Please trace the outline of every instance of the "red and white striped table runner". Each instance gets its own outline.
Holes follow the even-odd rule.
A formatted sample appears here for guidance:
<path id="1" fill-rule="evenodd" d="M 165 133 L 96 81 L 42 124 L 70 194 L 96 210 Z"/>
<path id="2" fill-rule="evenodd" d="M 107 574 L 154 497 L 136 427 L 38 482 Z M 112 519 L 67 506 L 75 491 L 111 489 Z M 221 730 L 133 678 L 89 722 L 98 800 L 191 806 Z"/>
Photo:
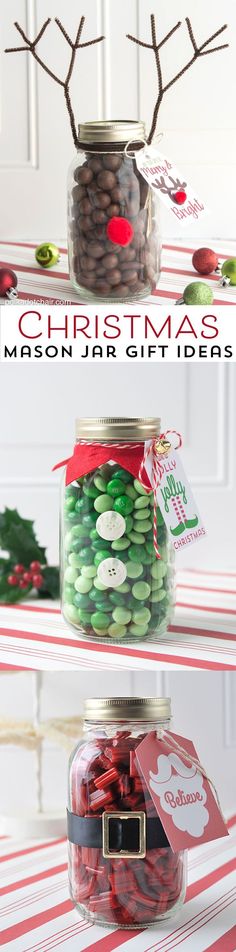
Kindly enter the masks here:
<path id="1" fill-rule="evenodd" d="M 236 669 L 236 572 L 226 573 L 203 572 L 187 570 L 177 573 L 177 600 L 173 624 L 165 635 L 150 642 L 109 644 L 86 639 L 82 632 L 76 633 L 68 628 L 61 615 L 59 607 L 52 602 L 33 601 L 12 607 L 0 605 L 0 668 L 18 668 L 52 670 L 63 670 L 87 668 L 124 670 L 131 669 L 149 669 L 160 670 L 164 668 L 181 669 L 210 669 L 217 670 Z"/>
<path id="2" fill-rule="evenodd" d="M 18 280 L 18 300 L 32 300 L 44 303 L 79 303 L 79 298 L 70 285 L 68 275 L 68 268 L 67 251 L 65 242 L 56 242 L 60 249 L 60 260 L 57 266 L 49 270 L 40 268 L 37 264 L 35 258 L 35 250 L 39 241 L 0 241 L 0 267 L 8 266 L 16 272 Z M 176 299 L 181 296 L 186 285 L 192 280 L 199 278 L 192 266 L 192 255 L 194 250 L 202 245 L 212 247 L 217 253 L 221 261 L 236 255 L 236 242 L 207 239 L 188 239 L 168 242 L 163 244 L 161 277 L 157 288 L 145 302 L 163 304 L 171 302 L 174 304 Z M 220 288 L 218 275 L 213 275 L 204 279 L 210 284 L 214 291 L 214 304 L 236 304 L 236 288 Z"/>
<path id="3" fill-rule="evenodd" d="M 187 901 L 175 919 L 159 923 L 157 927 L 136 932 L 97 927 L 82 920 L 69 899 L 67 876 L 67 850 L 65 840 L 33 841 L 16 842 L 6 838 L 0 841 L 0 862 L 1 874 L 0 897 L 0 946 L 7 952 L 45 952 L 60 948 L 61 952 L 112 952 L 121 948 L 123 952 L 171 952 L 236 952 L 236 815 L 229 820 L 230 837 L 195 848 L 189 852 Z"/>

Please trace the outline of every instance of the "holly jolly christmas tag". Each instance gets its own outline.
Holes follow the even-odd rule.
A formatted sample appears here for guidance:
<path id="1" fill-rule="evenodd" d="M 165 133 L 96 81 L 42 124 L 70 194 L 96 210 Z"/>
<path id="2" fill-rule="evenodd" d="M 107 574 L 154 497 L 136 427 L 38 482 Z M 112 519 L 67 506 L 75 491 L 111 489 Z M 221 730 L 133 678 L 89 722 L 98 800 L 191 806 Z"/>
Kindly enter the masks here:
<path id="1" fill-rule="evenodd" d="M 159 195 L 160 199 L 179 223 L 184 227 L 191 221 L 196 222 L 210 212 L 202 201 L 197 195 L 186 179 L 172 163 L 172 161 L 153 147 L 146 145 L 145 148 L 135 153 L 135 158 L 137 167 L 140 173 L 155 193 Z"/>
<path id="2" fill-rule="evenodd" d="M 176 550 L 196 542 L 207 534 L 204 526 L 178 452 L 170 447 L 169 451 L 159 456 L 157 443 L 157 452 L 159 475 L 159 485 L 156 492 L 156 498 L 173 545 Z M 151 485 L 153 481 L 153 466 L 152 453 L 146 459 L 145 466 Z M 150 446 L 150 441 L 145 442 L 145 454 Z"/>
<path id="3" fill-rule="evenodd" d="M 135 754 L 140 770 L 143 776 L 156 810 L 173 851 L 189 848 L 228 835 L 228 831 L 206 775 L 190 759 L 199 760 L 194 746 L 191 741 L 169 731 L 159 737 L 155 731 L 147 735 L 136 749 Z M 176 741 L 186 753 L 187 757 L 181 752 L 176 749 Z"/>

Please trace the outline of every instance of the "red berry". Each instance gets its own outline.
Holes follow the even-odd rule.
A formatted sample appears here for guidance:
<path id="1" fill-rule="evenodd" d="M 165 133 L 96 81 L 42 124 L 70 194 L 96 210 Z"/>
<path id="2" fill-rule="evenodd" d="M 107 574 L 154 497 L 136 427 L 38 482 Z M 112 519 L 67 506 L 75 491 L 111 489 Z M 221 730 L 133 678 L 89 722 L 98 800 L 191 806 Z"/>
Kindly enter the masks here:
<path id="1" fill-rule="evenodd" d="M 28 584 L 27 581 L 25 581 L 22 577 L 19 582 L 19 588 L 23 590 L 24 589 L 28 588 Z"/>
<path id="2" fill-rule="evenodd" d="M 43 582 L 43 576 L 40 574 L 36 574 L 34 575 L 33 576 L 33 586 L 38 589 L 39 588 L 40 588 Z"/>
<path id="3" fill-rule="evenodd" d="M 123 247 L 129 245 L 133 238 L 134 234 L 133 227 L 129 220 L 122 217 L 115 217 L 111 218 L 107 225 L 107 235 L 111 242 L 122 246 Z"/>
<path id="4" fill-rule="evenodd" d="M 41 567 L 41 565 L 39 561 L 33 561 L 30 563 L 30 567 L 31 571 L 36 573 L 40 571 Z"/>
<path id="5" fill-rule="evenodd" d="M 183 190 L 178 190 L 173 196 L 175 203 L 180 205 L 184 204 L 187 198 L 187 195 L 185 191 Z"/>
<path id="6" fill-rule="evenodd" d="M 27 571 L 23 573 L 23 579 L 26 583 L 27 581 L 27 585 L 31 583 L 32 581 L 32 577 L 33 577 L 31 572 Z"/>
<path id="7" fill-rule="evenodd" d="M 18 580 L 17 576 L 12 574 L 8 576 L 7 581 L 9 585 L 14 586 L 18 585 Z"/>
<path id="8" fill-rule="evenodd" d="M 25 566 L 22 564 L 16 564 L 14 567 L 14 573 L 17 575 L 22 575 L 25 569 Z"/>

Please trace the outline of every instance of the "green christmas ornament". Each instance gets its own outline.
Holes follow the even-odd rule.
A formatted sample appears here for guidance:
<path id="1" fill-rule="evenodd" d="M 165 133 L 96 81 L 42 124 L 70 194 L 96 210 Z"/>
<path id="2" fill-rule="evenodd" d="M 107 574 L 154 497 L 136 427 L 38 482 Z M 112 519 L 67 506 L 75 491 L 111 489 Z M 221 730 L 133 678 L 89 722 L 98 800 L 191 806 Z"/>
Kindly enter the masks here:
<path id="1" fill-rule="evenodd" d="M 59 250 L 55 244 L 51 243 L 44 243 L 37 247 L 35 253 L 35 257 L 37 262 L 40 266 L 45 268 L 49 268 L 53 266 L 58 263 L 60 256 Z"/>
<path id="2" fill-rule="evenodd" d="M 222 280 L 221 282 L 222 286 L 228 286 L 226 285 L 236 286 L 236 258 L 226 259 L 221 268 L 222 276 Z"/>
<path id="3" fill-rule="evenodd" d="M 183 295 L 183 302 L 188 305 L 212 305 L 214 296 L 213 292 L 210 286 L 204 282 L 196 281 L 189 284 L 185 289 Z"/>

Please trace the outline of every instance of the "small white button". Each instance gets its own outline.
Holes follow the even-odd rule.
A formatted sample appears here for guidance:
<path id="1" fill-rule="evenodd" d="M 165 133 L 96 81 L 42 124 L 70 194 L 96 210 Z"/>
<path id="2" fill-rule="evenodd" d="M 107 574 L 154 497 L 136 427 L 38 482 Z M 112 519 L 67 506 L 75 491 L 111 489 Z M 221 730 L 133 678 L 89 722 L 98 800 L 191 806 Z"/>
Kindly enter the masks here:
<path id="1" fill-rule="evenodd" d="M 121 537 L 125 533 L 126 527 L 126 523 L 124 517 L 116 511 L 112 510 L 110 511 L 106 511 L 99 516 L 96 522 L 96 528 L 98 533 L 102 538 L 106 540 L 113 541 Z"/>
<path id="2" fill-rule="evenodd" d="M 101 582 L 108 587 L 116 588 L 124 582 L 126 578 L 127 574 L 126 565 L 120 560 L 116 558 L 107 558 L 100 563 L 98 567 L 97 574 Z"/>

